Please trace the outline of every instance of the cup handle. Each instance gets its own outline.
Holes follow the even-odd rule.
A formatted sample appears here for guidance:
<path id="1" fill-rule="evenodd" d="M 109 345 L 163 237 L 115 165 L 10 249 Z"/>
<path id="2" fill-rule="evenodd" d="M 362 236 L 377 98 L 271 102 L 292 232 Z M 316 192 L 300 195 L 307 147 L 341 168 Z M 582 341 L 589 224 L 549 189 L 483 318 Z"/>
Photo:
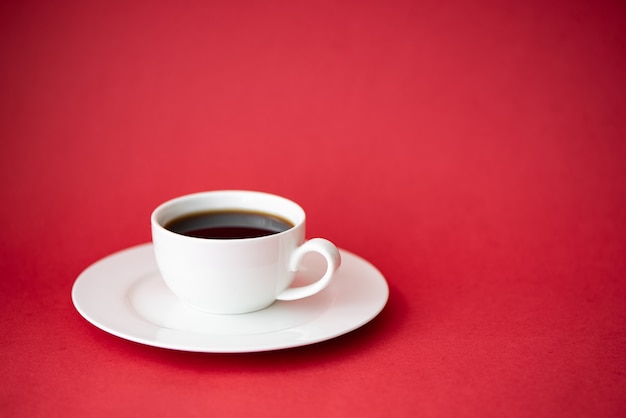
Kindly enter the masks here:
<path id="1" fill-rule="evenodd" d="M 323 238 L 314 238 L 299 246 L 292 254 L 290 260 L 289 267 L 291 271 L 297 271 L 304 255 L 309 252 L 316 252 L 322 255 L 326 259 L 327 265 L 326 273 L 316 282 L 300 287 L 288 288 L 278 295 L 275 299 L 287 301 L 299 299 L 310 296 L 324 289 L 329 283 L 334 273 L 339 267 L 341 263 L 341 257 L 339 251 L 333 243 Z"/>

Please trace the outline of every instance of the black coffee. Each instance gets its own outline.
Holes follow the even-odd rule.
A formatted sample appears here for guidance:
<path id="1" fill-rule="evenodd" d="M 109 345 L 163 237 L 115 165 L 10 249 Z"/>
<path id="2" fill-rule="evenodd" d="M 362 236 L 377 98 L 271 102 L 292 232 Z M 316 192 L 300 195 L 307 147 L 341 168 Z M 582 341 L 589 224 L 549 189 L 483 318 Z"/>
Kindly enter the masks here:
<path id="1" fill-rule="evenodd" d="M 277 216 L 260 212 L 232 210 L 224 211 L 211 211 L 194 213 L 182 216 L 167 223 L 163 227 L 173 232 L 193 237 L 212 239 L 236 239 L 261 237 L 282 232 L 293 227 L 290 222 Z"/>

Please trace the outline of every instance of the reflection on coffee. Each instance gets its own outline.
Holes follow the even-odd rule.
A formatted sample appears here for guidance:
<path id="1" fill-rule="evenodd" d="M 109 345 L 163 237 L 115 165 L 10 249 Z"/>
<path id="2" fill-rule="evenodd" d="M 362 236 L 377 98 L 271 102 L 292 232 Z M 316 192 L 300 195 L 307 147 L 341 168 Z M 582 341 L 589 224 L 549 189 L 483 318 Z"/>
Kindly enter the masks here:
<path id="1" fill-rule="evenodd" d="M 253 238 L 271 235 L 285 231 L 293 227 L 292 223 L 280 217 L 266 213 L 249 211 L 233 210 L 213 211 L 191 213 L 174 219 L 165 224 L 165 228 L 173 232 L 192 237 L 211 239 L 232 239 Z"/>

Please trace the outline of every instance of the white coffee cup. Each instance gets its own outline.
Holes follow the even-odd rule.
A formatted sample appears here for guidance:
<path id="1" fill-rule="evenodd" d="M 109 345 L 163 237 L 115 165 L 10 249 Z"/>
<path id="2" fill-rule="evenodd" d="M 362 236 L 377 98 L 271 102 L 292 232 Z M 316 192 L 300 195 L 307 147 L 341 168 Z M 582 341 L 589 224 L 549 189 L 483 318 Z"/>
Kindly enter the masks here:
<path id="1" fill-rule="evenodd" d="M 305 241 L 305 212 L 298 204 L 285 198 L 267 193 L 248 191 L 227 190 L 205 192 L 187 195 L 163 203 L 154 210 L 151 216 L 152 236 L 157 265 L 165 282 L 172 292 L 185 302 L 205 312 L 220 314 L 234 314 L 251 312 L 265 308 L 277 300 L 293 300 L 307 297 L 319 292 L 327 286 L 341 262 L 339 251 L 330 241 L 320 238 L 316 238 Z M 284 231 L 258 237 L 225 239 L 196 237 L 169 230 L 165 227 L 175 219 L 198 213 L 223 211 L 253 212 L 271 215 L 288 221 L 291 225 Z M 322 255 L 327 263 L 327 270 L 318 281 L 299 287 L 290 287 L 304 255 L 309 252 L 316 252 Z"/>

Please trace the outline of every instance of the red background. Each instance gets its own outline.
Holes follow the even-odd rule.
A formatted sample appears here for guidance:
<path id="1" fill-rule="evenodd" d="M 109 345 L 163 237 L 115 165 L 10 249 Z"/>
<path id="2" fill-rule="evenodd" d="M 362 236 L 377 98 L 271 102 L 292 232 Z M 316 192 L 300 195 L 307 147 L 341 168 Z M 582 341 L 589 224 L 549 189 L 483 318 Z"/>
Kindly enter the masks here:
<path id="1" fill-rule="evenodd" d="M 0 9 L 0 414 L 4 416 L 226 416 L 241 413 L 274 416 L 534 416 L 625 416 L 626 408 L 626 6 L 620 1 L 386 1 L 378 1 L 18 2 L 2 2 Z M 84 267 L 111 253 L 150 240 L 149 213 L 161 201 L 190 192 L 226 188 L 254 189 L 282 194 L 302 204 L 309 214 L 308 236 L 323 236 L 373 262 L 387 278 L 391 291 L 388 306 L 373 322 L 343 337 L 306 347 L 267 353 L 235 355 L 195 354 L 146 347 L 114 337 L 88 324 L 71 306 L 70 287 Z"/>

